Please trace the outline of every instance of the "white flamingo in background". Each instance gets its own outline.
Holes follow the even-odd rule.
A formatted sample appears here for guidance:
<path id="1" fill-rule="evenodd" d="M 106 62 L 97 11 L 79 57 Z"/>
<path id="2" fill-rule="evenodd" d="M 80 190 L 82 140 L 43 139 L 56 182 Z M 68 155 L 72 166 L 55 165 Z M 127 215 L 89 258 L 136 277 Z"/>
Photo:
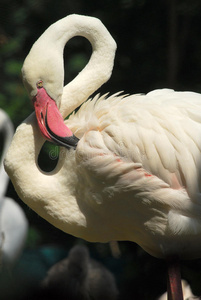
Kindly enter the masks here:
<path id="1" fill-rule="evenodd" d="M 183 292 L 184 300 L 200 300 L 201 298 L 194 295 L 192 292 L 190 285 L 184 280 L 182 280 L 182 288 Z M 167 300 L 167 292 L 165 293 L 158 298 L 157 300 Z"/>
<path id="2" fill-rule="evenodd" d="M 13 126 L 8 116 L 4 111 L 0 109 L 0 132 L 2 132 L 4 140 L 3 150 L 2 155 L 0 167 L 0 242 L 1 264 L 3 267 L 8 266 L 12 266 L 16 261 L 24 247 L 27 234 L 28 222 L 23 211 L 19 205 L 12 199 L 5 196 L 7 189 L 9 179 L 4 169 L 3 162 L 4 157 L 7 151 L 13 136 L 14 131 Z"/>
<path id="3" fill-rule="evenodd" d="M 24 83 L 34 104 L 36 114 L 32 114 L 18 128 L 6 157 L 5 166 L 20 198 L 41 216 L 58 228 L 72 235 L 94 242 L 105 242 L 115 240 L 129 240 L 137 243 L 146 251 L 157 258 L 165 258 L 170 261 L 169 274 L 179 280 L 174 257 L 189 259 L 201 257 L 201 188 L 200 184 L 201 136 L 201 95 L 193 92 L 177 92 L 167 89 L 153 91 L 145 95 L 124 96 L 117 94 L 108 97 L 98 96 L 84 103 L 77 113 L 73 113 L 65 123 L 63 119 L 82 103 L 111 76 L 116 47 L 116 43 L 101 22 L 97 18 L 75 15 L 70 15 L 50 26 L 34 44 L 24 63 L 22 71 Z M 92 55 L 87 65 L 72 82 L 63 87 L 64 76 L 63 51 L 65 45 L 73 36 L 82 36 L 88 39 L 92 45 Z M 45 141 L 44 137 L 62 146 L 58 163 L 55 169 L 49 173 L 42 172 L 37 164 L 38 156 Z M 175 280 L 170 280 L 170 289 L 172 293 L 178 293 L 177 299 L 182 299 L 181 285 L 175 286 Z"/>

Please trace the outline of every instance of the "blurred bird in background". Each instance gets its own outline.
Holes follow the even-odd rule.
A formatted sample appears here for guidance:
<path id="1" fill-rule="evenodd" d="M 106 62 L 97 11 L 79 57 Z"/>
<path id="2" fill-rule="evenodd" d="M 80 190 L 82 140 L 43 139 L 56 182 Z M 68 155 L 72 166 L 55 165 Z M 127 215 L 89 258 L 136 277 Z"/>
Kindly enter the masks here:
<path id="1" fill-rule="evenodd" d="M 87 247 L 83 245 L 75 245 L 70 251 L 68 257 L 60 261 L 51 267 L 41 285 L 41 293 L 43 297 L 48 297 L 48 299 L 55 299 L 88 300 L 116 300 L 118 297 L 118 290 L 115 281 L 115 279 L 111 272 L 99 262 L 91 258 Z"/>
<path id="2" fill-rule="evenodd" d="M 26 217 L 21 207 L 12 199 L 5 196 L 6 194 L 9 178 L 4 169 L 3 162 L 4 158 L 13 136 L 14 131 L 12 123 L 8 116 L 4 111 L 0 109 L 0 133 L 2 134 L 3 142 L 1 159 L 0 166 L 0 240 L 1 266 L 2 268 L 9 267 L 13 266 L 19 257 L 25 245 L 27 235 L 28 227 L 28 222 Z"/>

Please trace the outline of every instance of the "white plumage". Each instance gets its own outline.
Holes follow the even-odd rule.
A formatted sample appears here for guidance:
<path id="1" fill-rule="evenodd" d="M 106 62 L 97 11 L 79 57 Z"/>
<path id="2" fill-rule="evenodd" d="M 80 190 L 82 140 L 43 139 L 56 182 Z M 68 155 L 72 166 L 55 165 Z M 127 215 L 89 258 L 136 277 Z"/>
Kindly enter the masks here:
<path id="1" fill-rule="evenodd" d="M 201 206 L 200 183 L 201 133 L 201 95 L 193 92 L 177 92 L 167 89 L 153 91 L 145 95 L 124 96 L 120 94 L 97 97 L 84 103 L 77 113 L 72 114 L 65 123 L 79 139 L 76 150 L 61 148 L 58 166 L 48 174 L 39 169 L 37 159 L 45 140 L 40 133 L 34 113 L 18 127 L 5 161 L 5 167 L 21 199 L 45 219 L 63 231 L 90 241 L 106 242 L 113 240 L 129 240 L 137 243 L 149 253 L 157 257 L 176 255 L 182 258 L 195 258 L 201 256 Z M 104 26 L 95 18 L 71 15 L 50 26 L 34 45 L 26 59 L 23 68 L 23 79 L 31 97 L 36 97 L 41 89 L 37 82 L 42 82 L 42 90 L 47 92 L 47 98 L 55 100 L 64 118 L 81 104 L 100 86 L 109 78 L 112 70 L 116 44 Z M 64 76 L 62 51 L 66 42 L 75 35 L 85 36 L 92 43 L 93 51 L 92 56 L 87 66 L 73 81 L 63 88 L 63 80 Z"/>
<path id="2" fill-rule="evenodd" d="M 190 285 L 184 280 L 182 280 L 182 287 L 184 300 L 200 300 L 200 297 L 195 296 L 192 292 Z M 157 300 L 165 300 L 169 299 L 167 297 L 167 292 L 166 292 L 160 296 Z"/>
<path id="3" fill-rule="evenodd" d="M 26 217 L 23 211 L 19 205 L 12 199 L 5 196 L 9 179 L 4 169 L 3 162 L 4 156 L 7 151 L 13 135 L 13 126 L 7 114 L 2 110 L 0 110 L 0 130 L 3 135 L 4 139 L 3 150 L 1 159 L 0 172 L 0 246 L 1 260 L 0 262 L 3 267 L 10 266 L 14 264 L 21 253 L 24 247 L 27 234 L 28 224 Z"/>

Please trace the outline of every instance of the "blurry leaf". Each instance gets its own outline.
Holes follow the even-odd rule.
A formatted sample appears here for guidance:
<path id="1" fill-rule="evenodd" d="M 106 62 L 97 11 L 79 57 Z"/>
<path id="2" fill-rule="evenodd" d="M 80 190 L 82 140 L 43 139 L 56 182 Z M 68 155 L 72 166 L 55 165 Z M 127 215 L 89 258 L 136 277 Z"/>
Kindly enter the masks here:
<path id="1" fill-rule="evenodd" d="M 9 75 L 15 75 L 19 76 L 20 72 L 21 72 L 22 64 L 22 63 L 15 60 L 8 60 L 7 62 L 6 60 L 5 67 L 5 72 Z"/>
<path id="2" fill-rule="evenodd" d="M 41 236 L 39 232 L 36 228 L 30 226 L 28 231 L 28 235 L 26 243 L 27 247 L 28 247 L 32 248 L 37 246 L 39 243 L 41 239 Z"/>
<path id="3" fill-rule="evenodd" d="M 41 169 L 42 170 L 46 172 L 51 172 L 56 167 L 59 157 L 60 147 L 50 142 L 46 141 L 41 149 L 41 150 L 38 157 L 38 164 Z"/>
<path id="4" fill-rule="evenodd" d="M 73 55 L 71 59 L 68 63 L 68 67 L 70 71 L 76 73 L 83 69 L 87 63 L 88 62 L 88 58 L 85 54 L 81 53 L 79 53 L 74 55 Z"/>
<path id="5" fill-rule="evenodd" d="M 17 52 L 20 48 L 21 47 L 20 42 L 18 39 L 10 39 L 9 42 L 5 43 L 2 47 L 1 46 L 0 53 L 6 55 L 7 57 Z"/>
<path id="6" fill-rule="evenodd" d="M 5 94 L 4 96 L 1 92 L 0 94 L 0 108 L 1 108 L 4 106 L 1 104 L 5 103 L 6 99 Z"/>

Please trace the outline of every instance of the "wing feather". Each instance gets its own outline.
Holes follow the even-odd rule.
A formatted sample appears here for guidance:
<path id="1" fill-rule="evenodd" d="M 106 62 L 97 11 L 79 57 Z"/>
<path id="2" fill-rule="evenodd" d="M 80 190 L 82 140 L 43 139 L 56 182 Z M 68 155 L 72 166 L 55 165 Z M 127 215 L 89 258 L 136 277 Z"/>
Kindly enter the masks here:
<path id="1" fill-rule="evenodd" d="M 92 155 L 97 154 L 91 159 L 84 158 L 86 163 L 86 168 L 97 168 L 97 175 L 104 169 L 103 174 L 108 177 L 110 173 L 121 176 L 121 170 L 117 171 L 117 165 L 113 165 L 109 164 L 101 169 L 100 165 L 95 163 L 100 157 L 105 155 L 105 161 L 110 157 L 115 157 L 121 160 L 127 169 L 126 164 L 140 164 L 145 171 L 157 177 L 174 188 L 174 182 L 177 181 L 180 186 L 185 188 L 190 196 L 195 198 L 196 194 L 200 193 L 199 181 L 200 177 L 201 139 L 201 95 L 189 92 L 176 92 L 166 89 L 154 91 L 146 95 L 119 96 L 118 94 L 108 97 L 107 101 L 102 98 L 89 101 L 82 106 L 79 112 L 79 126 L 75 115 L 69 121 L 68 125 L 76 131 L 77 130 L 83 138 L 85 142 L 82 146 L 85 153 L 91 152 Z M 90 151 L 88 147 L 90 144 Z"/>

